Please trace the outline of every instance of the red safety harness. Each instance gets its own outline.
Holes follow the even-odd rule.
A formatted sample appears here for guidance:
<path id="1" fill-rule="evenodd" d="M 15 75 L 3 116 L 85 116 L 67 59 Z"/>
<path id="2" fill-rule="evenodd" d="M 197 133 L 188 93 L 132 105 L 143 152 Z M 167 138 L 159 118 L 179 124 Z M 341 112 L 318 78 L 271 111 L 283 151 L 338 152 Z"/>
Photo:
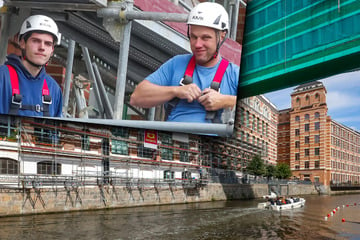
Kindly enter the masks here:
<path id="1" fill-rule="evenodd" d="M 19 110 L 30 110 L 38 112 L 43 112 L 43 116 L 50 116 L 49 107 L 52 102 L 51 96 L 49 95 L 49 91 L 47 83 L 45 78 L 44 81 L 42 91 L 42 99 L 43 107 L 38 104 L 34 106 L 35 105 L 23 105 L 22 102 L 22 95 L 20 94 L 19 83 L 18 75 L 14 67 L 10 65 L 7 65 L 9 72 L 12 89 L 12 99 L 9 114 L 16 115 L 17 115 Z"/>
<path id="2" fill-rule="evenodd" d="M 223 76 L 226 71 L 227 67 L 229 64 L 228 60 L 222 59 L 212 82 L 210 86 L 210 88 L 215 90 L 216 91 L 220 91 L 220 86 Z M 180 80 L 180 85 L 187 85 L 192 83 L 193 81 L 193 75 L 196 65 L 196 61 L 194 56 L 193 55 L 189 62 L 185 71 L 184 77 Z M 175 98 L 168 102 L 167 107 L 165 112 L 166 114 L 166 119 L 167 119 L 171 112 L 176 106 L 180 100 L 179 98 Z M 206 118 L 207 120 L 211 120 L 214 121 L 216 116 L 217 111 L 207 111 Z"/>

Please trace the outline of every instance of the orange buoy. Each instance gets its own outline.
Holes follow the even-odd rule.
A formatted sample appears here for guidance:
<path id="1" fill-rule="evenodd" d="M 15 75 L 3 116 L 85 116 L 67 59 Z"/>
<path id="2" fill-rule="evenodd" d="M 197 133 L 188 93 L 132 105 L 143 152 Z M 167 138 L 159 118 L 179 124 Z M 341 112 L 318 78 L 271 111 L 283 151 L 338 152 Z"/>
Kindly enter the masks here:
<path id="1" fill-rule="evenodd" d="M 332 215 L 328 214 L 327 217 L 330 217 Z"/>

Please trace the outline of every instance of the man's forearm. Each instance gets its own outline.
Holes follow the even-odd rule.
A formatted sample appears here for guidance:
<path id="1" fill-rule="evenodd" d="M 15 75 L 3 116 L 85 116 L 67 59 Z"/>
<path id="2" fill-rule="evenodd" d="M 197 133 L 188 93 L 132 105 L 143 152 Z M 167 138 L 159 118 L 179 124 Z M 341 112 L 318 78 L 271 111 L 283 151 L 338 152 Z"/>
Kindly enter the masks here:
<path id="1" fill-rule="evenodd" d="M 146 80 L 145 80 L 139 84 L 136 88 L 131 96 L 130 101 L 130 105 L 131 105 L 144 108 L 150 108 L 155 106 L 160 105 L 174 98 L 175 96 L 175 87 L 167 86 L 161 86 L 153 84 Z"/>

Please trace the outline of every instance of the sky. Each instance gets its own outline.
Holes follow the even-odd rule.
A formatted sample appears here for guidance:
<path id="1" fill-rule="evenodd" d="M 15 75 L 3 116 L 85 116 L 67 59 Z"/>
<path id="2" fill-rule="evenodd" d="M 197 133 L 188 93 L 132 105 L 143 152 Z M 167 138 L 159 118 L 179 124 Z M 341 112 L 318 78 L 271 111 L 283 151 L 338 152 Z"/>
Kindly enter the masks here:
<path id="1" fill-rule="evenodd" d="M 344 73 L 327 78 L 317 80 L 323 83 L 327 91 L 327 97 L 328 115 L 334 120 L 359 132 L 360 132 L 360 71 L 353 71 L 355 72 Z M 291 108 L 290 95 L 297 86 L 293 86 L 285 89 L 264 94 L 277 108 L 279 110 Z"/>

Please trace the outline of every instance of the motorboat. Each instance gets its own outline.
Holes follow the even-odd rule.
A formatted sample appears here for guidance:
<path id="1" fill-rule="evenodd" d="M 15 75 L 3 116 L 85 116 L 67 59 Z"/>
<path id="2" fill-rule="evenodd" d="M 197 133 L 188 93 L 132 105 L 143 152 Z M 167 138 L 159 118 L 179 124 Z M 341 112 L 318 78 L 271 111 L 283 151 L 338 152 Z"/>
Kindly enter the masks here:
<path id="1" fill-rule="evenodd" d="M 270 209 L 279 211 L 282 210 L 286 210 L 291 209 L 300 208 L 304 206 L 306 201 L 304 198 L 296 198 L 290 197 L 292 198 L 278 198 L 277 200 L 269 199 L 269 201 L 261 203 L 258 204 L 258 208 L 263 209 Z"/>

